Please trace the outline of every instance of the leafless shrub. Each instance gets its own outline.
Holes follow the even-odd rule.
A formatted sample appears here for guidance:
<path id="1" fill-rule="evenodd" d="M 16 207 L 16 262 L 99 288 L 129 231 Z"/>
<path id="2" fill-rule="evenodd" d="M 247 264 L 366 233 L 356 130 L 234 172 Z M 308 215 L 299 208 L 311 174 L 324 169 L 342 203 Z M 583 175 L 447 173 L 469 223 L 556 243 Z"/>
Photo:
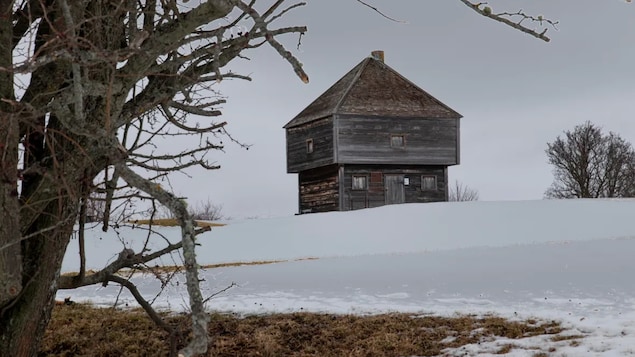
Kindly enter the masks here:
<path id="1" fill-rule="evenodd" d="M 467 201 L 477 201 L 479 198 L 479 194 L 477 190 L 471 188 L 456 180 L 453 185 L 449 186 L 449 195 L 448 200 L 452 202 Z"/>
<path id="2" fill-rule="evenodd" d="M 199 201 L 193 206 L 188 205 L 188 211 L 193 220 L 215 221 L 226 218 L 222 212 L 223 207 L 219 204 L 215 204 L 209 199 L 203 201 Z M 166 207 L 162 205 L 157 205 L 156 209 L 152 211 L 151 209 L 144 217 L 158 219 L 170 219 L 175 218 L 174 214 Z"/>
<path id="3" fill-rule="evenodd" d="M 205 201 L 200 201 L 193 207 L 189 207 L 189 212 L 193 219 L 200 220 L 204 220 L 211 221 L 220 220 L 224 218 L 222 211 L 222 205 L 214 204 L 209 198 Z"/>

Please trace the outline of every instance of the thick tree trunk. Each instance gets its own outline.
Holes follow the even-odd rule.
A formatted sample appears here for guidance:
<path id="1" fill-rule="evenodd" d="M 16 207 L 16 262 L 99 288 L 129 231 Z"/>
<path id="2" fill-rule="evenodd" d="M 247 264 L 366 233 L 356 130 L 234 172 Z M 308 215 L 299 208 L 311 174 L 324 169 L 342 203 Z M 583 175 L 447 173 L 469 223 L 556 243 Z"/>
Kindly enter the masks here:
<path id="1" fill-rule="evenodd" d="M 22 265 L 20 251 L 20 222 L 17 180 L 18 149 L 17 145 L 8 145 L 0 144 L 0 157 L 4 158 L 0 165 L 0 309 L 19 294 L 21 290 Z M 9 114 L 3 111 L 0 103 L 0 142 L 18 143 L 18 124 Z"/>
<path id="2" fill-rule="evenodd" d="M 14 109 L 9 102 L 14 99 L 13 74 L 9 71 L 0 71 L 0 100 L 0 117 L 0 309 L 19 294 L 21 290 L 21 275 L 19 209 L 17 186 L 18 174 L 17 168 L 18 164 L 18 154 L 19 130 L 17 121 L 13 115 Z M 0 0 L 0 67 L 10 68 L 12 63 L 12 28 L 9 14 L 11 14 L 11 1 Z"/>
<path id="3" fill-rule="evenodd" d="M 25 143 L 30 143 L 26 149 L 25 160 L 27 164 L 40 163 L 43 171 L 27 174 L 22 181 L 21 206 L 14 214 L 19 213 L 21 228 L 17 237 L 21 237 L 22 269 L 21 282 L 22 292 L 0 311 L 0 356 L 12 356 L 27 357 L 36 356 L 42 336 L 49 321 L 54 302 L 61 265 L 72 233 L 80 197 L 77 182 L 83 182 L 87 166 L 91 163 L 99 165 L 104 163 L 84 157 L 78 157 L 73 150 L 74 144 L 80 142 L 69 134 L 63 135 L 56 116 L 51 115 L 49 119 L 50 132 L 46 138 L 36 131 L 25 138 Z M 46 165 L 46 157 L 55 156 L 55 165 Z M 91 172 L 87 182 L 96 174 Z"/>
<path id="4" fill-rule="evenodd" d="M 20 296 L 3 309 L 0 315 L 0 356 L 30 357 L 37 355 L 42 336 L 50 319 L 57 287 L 56 282 L 59 275 L 64 254 L 72 233 L 72 222 L 54 230 L 36 234 L 22 243 L 24 264 L 23 290 Z M 30 232 L 37 232 L 55 225 L 60 217 L 59 212 L 51 212 L 56 214 L 42 216 L 31 228 Z M 52 211 L 58 211 L 57 202 L 52 202 L 49 206 Z"/>

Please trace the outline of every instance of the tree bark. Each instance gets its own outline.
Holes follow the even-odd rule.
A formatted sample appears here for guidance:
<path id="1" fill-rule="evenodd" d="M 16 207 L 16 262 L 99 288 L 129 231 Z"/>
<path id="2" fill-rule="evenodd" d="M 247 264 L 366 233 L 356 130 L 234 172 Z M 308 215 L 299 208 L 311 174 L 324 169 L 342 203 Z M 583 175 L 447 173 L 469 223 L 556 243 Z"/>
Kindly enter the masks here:
<path id="1" fill-rule="evenodd" d="M 0 235 L 0 309 L 17 296 L 21 291 L 21 268 L 20 245 L 19 206 L 17 186 L 18 174 L 18 148 L 17 144 L 19 139 L 19 129 L 17 121 L 14 116 L 14 111 L 10 102 L 14 100 L 13 75 L 10 71 L 0 71 L 0 98 L 6 99 L 0 102 Z M 11 67 L 12 61 L 12 26 L 9 20 L 11 12 L 10 1 L 0 0 L 0 67 Z"/>
<path id="2" fill-rule="evenodd" d="M 22 266 L 20 250 L 19 202 L 17 190 L 17 181 L 18 147 L 13 145 L 7 145 L 0 143 L 0 156 L 6 158 L 0 165 L 0 309 L 18 295 L 21 291 L 21 284 Z M 17 142 L 18 134 L 18 126 L 11 114 L 7 113 L 0 109 L 0 142 Z"/>
<path id="3" fill-rule="evenodd" d="M 207 351 L 209 338 L 207 328 L 209 319 L 209 315 L 205 313 L 202 295 L 200 288 L 200 280 L 198 274 L 198 265 L 195 252 L 195 242 L 196 236 L 192 219 L 184 202 L 172 194 L 160 188 L 149 180 L 145 179 L 133 171 L 124 164 L 121 164 L 116 167 L 121 172 L 121 177 L 131 185 L 140 189 L 149 194 L 171 210 L 181 225 L 182 245 L 186 271 L 186 286 L 190 299 L 192 330 L 193 336 L 188 345 L 179 351 L 179 357 L 189 357 L 201 354 Z"/>
<path id="4" fill-rule="evenodd" d="M 40 231 L 22 243 L 24 264 L 25 269 L 22 282 L 23 290 L 18 298 L 14 300 L 0 312 L 0 356 L 30 357 L 37 355 L 39 346 L 46 327 L 50 319 L 57 287 L 56 283 L 61 267 L 64 254 L 72 233 L 72 223 L 61 226 L 51 231 L 45 231 L 50 227 L 56 225 L 60 215 L 58 202 L 50 202 L 49 207 L 50 215 L 42 215 L 29 231 L 34 233 Z"/>

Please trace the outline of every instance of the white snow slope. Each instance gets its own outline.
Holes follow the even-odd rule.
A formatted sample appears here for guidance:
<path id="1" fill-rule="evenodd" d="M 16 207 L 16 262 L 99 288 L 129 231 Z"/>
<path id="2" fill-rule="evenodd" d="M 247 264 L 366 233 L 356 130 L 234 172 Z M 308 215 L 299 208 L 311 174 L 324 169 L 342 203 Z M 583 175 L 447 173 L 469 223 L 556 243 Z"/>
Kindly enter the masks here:
<path id="1" fill-rule="evenodd" d="M 233 283 L 238 285 L 210 299 L 207 305 L 210 310 L 231 311 L 239 314 L 302 311 L 363 314 L 389 312 L 447 315 L 458 313 L 495 314 L 512 318 L 532 318 L 561 321 L 568 329 L 565 334 L 585 336 L 573 345 L 570 340 L 553 341 L 549 335 L 515 340 L 497 339 L 446 351 L 446 355 L 486 355 L 509 343 L 515 346 L 509 355 L 532 356 L 541 351 L 554 356 L 614 356 L 635 355 L 635 200 L 542 200 L 544 201 L 404 204 L 350 212 L 336 212 L 279 218 L 233 222 L 199 236 L 198 260 L 202 264 L 275 260 L 285 260 L 279 263 L 208 269 L 202 272 L 204 293 L 209 296 Z M 89 268 L 100 269 L 116 256 L 123 244 L 138 250 L 146 241 L 146 230 L 125 228 L 104 233 L 97 227 L 90 231 L 86 249 Z M 138 275 L 132 279 L 157 308 L 185 310 L 187 298 L 180 276 L 155 299 L 162 283 L 154 277 Z M 97 304 L 135 304 L 134 299 L 114 286 L 94 286 L 71 291 L 59 291 L 59 297 L 70 296 L 77 301 L 90 301 Z M 76 271 L 79 265 L 74 240 L 63 264 L 63 271 Z M 160 234 L 172 241 L 180 239 L 177 228 L 159 228 Z M 151 247 L 163 247 L 167 242 L 155 236 L 151 240 Z M 155 262 L 166 265 L 180 264 L 180 257 Z"/>

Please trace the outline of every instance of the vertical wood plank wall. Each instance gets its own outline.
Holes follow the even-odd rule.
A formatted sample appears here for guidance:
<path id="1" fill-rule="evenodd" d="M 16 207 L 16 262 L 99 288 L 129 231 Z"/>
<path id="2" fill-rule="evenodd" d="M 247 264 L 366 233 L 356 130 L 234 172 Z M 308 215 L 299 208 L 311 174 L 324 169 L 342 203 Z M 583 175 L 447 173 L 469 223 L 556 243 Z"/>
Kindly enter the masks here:
<path id="1" fill-rule="evenodd" d="M 400 174 L 409 179 L 409 185 L 404 186 L 405 198 L 405 203 L 414 203 L 447 201 L 447 179 L 446 174 L 447 168 L 443 166 L 407 166 L 389 167 L 385 165 L 345 165 L 341 190 L 343 194 L 341 210 L 348 210 L 381 206 L 385 204 L 385 190 L 384 186 L 383 175 L 390 174 Z M 435 190 L 422 190 L 421 183 L 421 175 L 435 175 L 437 182 L 437 186 Z M 352 177 L 355 175 L 366 175 L 368 184 L 367 190 L 352 190 Z"/>

